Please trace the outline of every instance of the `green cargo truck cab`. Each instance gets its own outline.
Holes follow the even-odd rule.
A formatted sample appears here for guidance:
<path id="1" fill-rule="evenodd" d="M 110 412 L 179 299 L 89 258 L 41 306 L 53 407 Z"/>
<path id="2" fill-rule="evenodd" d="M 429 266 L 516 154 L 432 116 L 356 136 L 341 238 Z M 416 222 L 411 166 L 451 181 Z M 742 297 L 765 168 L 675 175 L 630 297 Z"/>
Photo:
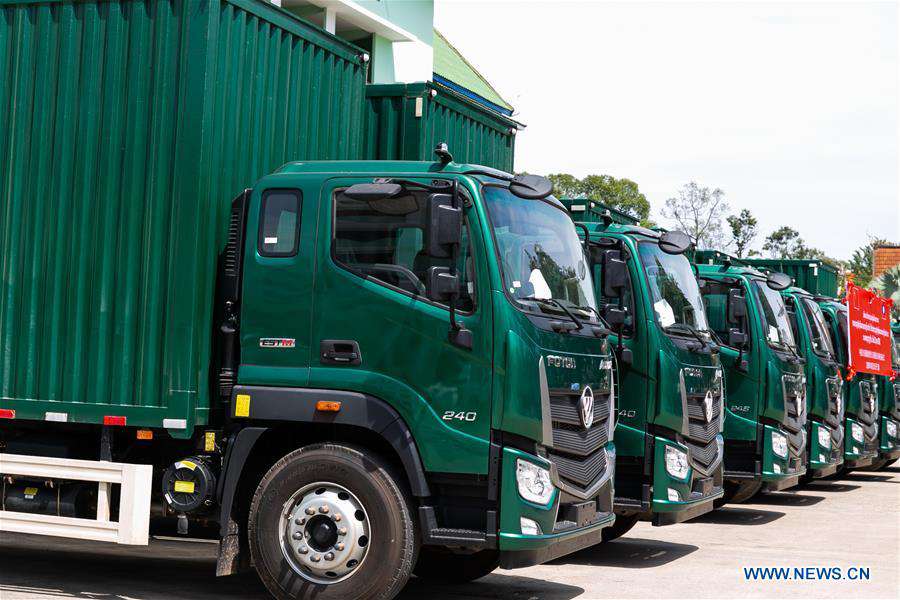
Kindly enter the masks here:
<path id="1" fill-rule="evenodd" d="M 751 267 L 739 265 L 728 256 L 717 252 L 698 251 L 695 256 L 701 281 L 701 288 L 711 328 L 722 342 L 721 357 L 727 391 L 725 417 L 725 501 L 739 502 L 748 499 L 761 490 L 775 491 L 794 486 L 806 471 L 806 388 L 803 360 L 797 352 L 784 302 L 779 292 L 790 284 L 790 279 L 781 274 L 767 275 Z"/>
<path id="2" fill-rule="evenodd" d="M 110 357 L 109 386 L 129 392 L 111 402 L 74 402 L 75 395 L 45 396 L 30 377 L 73 352 L 68 339 L 41 337 L 41 352 L 31 352 L 38 340 L 24 329 L 0 350 L 3 378 L 0 405 L 0 471 L 7 481 L 0 530 L 28 531 L 93 539 L 100 527 L 122 543 L 146 543 L 149 515 L 176 520 L 180 534 L 216 523 L 220 542 L 218 574 L 231 574 L 251 560 L 271 593 L 280 598 L 389 598 L 398 592 L 411 574 L 457 581 L 474 579 L 496 568 L 533 565 L 600 542 L 602 530 L 613 522 L 613 356 L 597 309 L 590 269 L 570 215 L 551 195 L 547 180 L 453 163 L 444 148 L 439 162 L 316 162 L 288 164 L 233 200 L 225 247 L 199 249 L 213 260 L 182 271 L 177 254 L 155 245 L 141 263 L 167 262 L 175 276 L 160 280 L 172 316 L 157 323 L 163 338 L 186 328 L 189 339 L 209 341 L 211 362 L 198 365 L 196 380 L 178 380 L 168 356 L 153 365 L 172 389 L 201 389 L 172 403 L 119 379 L 129 372 L 125 357 Z M 141 264 L 97 256 L 112 262 L 128 290 L 107 309 L 143 311 Z M 53 276 L 56 265 L 40 273 L 27 261 L 6 261 L 3 274 L 3 297 L 17 297 L 8 282 Z M 42 331 L 48 316 L 28 302 L 5 303 L 4 327 L 34 323 Z M 215 294 L 194 303 L 191 274 L 215 273 L 216 253 L 221 252 Z M 76 298 L 91 281 L 71 280 L 66 297 Z M 96 495 L 97 483 L 121 485 L 121 491 Z M 113 335 L 128 335 L 120 321 L 112 320 Z M 185 408 L 198 426 L 185 429 Z M 209 397 L 209 406 L 181 403 Z M 42 476 L 51 463 L 57 476 Z M 153 351 L 135 346 L 140 357 Z"/>
<path id="3" fill-rule="evenodd" d="M 801 354 L 805 360 L 805 373 L 807 384 L 808 427 L 807 432 L 807 478 L 823 478 L 836 472 L 843 462 L 843 381 L 835 342 L 822 310 L 813 295 L 800 287 L 791 287 L 782 293 L 786 303 L 793 333 Z"/>
<path id="4" fill-rule="evenodd" d="M 871 374 L 851 372 L 849 368 L 849 320 L 847 306 L 838 300 L 829 298 L 819 298 L 819 303 L 837 346 L 844 382 L 844 461 L 841 471 L 869 467 L 878 459 L 879 409 L 877 376 Z"/>
<path id="5" fill-rule="evenodd" d="M 710 337 L 697 282 L 688 259 L 684 256 L 689 240 L 681 232 L 661 233 L 631 224 L 617 223 L 607 217 L 579 224 L 589 241 L 599 308 L 616 333 L 610 340 L 618 352 L 618 422 L 615 435 L 617 458 L 615 488 L 616 524 L 603 534 L 608 541 L 625 533 L 640 519 L 649 519 L 656 525 L 674 524 L 712 511 L 714 501 L 722 496 L 723 418 L 723 384 L 717 346 Z"/>

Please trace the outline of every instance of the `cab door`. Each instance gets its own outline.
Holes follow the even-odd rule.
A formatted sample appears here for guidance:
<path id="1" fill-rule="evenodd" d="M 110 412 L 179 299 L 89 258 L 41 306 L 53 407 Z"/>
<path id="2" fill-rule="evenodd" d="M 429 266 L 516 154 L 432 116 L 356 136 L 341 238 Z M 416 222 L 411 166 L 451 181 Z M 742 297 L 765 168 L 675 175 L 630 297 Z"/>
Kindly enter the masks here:
<path id="1" fill-rule="evenodd" d="M 317 354 L 311 365 L 309 385 L 359 391 L 388 403 L 399 413 L 413 433 L 426 469 L 443 472 L 487 473 L 487 453 L 491 422 L 492 320 L 485 248 L 478 216 L 471 206 L 465 207 L 462 243 L 457 264 L 460 281 L 456 320 L 471 332 L 472 348 L 465 348 L 450 342 L 450 307 L 431 299 L 430 267 L 449 267 L 450 259 L 432 258 L 425 246 L 428 224 L 428 190 L 405 185 L 402 195 L 388 199 L 365 201 L 351 198 L 342 192 L 355 183 L 372 183 L 375 178 L 334 178 L 323 187 L 320 197 L 319 267 L 316 278 L 312 344 Z M 419 182 L 435 186 L 430 177 Z M 347 351 L 354 359 L 345 361 Z"/>
<path id="2" fill-rule="evenodd" d="M 242 285 L 241 328 L 241 363 L 238 380 L 244 384 L 284 386 L 304 386 L 308 383 L 310 354 L 310 330 L 315 259 L 318 188 L 299 179 L 289 184 L 279 181 L 268 184 L 265 178 L 253 191 L 248 212 Z"/>

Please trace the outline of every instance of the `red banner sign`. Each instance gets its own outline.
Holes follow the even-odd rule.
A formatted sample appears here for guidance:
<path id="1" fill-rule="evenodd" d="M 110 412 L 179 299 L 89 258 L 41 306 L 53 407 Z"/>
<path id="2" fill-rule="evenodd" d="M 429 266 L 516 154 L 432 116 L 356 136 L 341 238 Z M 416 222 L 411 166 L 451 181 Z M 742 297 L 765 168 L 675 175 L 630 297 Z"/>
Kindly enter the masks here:
<path id="1" fill-rule="evenodd" d="M 890 317 L 892 301 L 878 296 L 870 290 L 848 283 L 846 300 L 849 316 L 849 367 L 854 371 L 888 376 L 892 376 L 891 355 L 891 342 Z"/>

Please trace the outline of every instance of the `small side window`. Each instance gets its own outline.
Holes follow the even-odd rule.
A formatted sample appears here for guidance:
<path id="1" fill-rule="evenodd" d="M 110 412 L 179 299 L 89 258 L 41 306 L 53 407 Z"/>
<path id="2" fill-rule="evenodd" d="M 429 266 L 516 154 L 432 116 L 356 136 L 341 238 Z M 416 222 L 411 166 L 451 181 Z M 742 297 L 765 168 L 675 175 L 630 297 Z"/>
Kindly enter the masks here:
<path id="1" fill-rule="evenodd" d="M 271 189 L 263 192 L 261 206 L 261 214 L 258 244 L 258 251 L 261 256 L 268 257 L 289 257 L 297 254 L 299 243 L 299 231 L 301 194 L 299 190 Z"/>

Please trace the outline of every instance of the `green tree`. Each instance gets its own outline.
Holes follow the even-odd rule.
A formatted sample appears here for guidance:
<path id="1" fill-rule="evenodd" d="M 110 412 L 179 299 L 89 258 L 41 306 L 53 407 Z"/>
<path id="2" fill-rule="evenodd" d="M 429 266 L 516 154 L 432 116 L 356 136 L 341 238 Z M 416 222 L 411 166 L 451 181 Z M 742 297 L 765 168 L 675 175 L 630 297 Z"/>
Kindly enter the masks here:
<path id="1" fill-rule="evenodd" d="M 640 192 L 638 184 L 632 180 L 605 175 L 592 174 L 580 179 L 570 174 L 561 173 L 547 175 L 553 185 L 554 195 L 558 198 L 583 198 L 593 200 L 607 206 L 630 214 L 645 224 L 649 224 L 650 205 L 644 194 Z"/>
<path id="2" fill-rule="evenodd" d="M 767 236 L 763 245 L 763 250 L 769 253 L 770 258 L 787 259 L 795 258 L 801 251 L 804 247 L 804 243 L 798 231 L 788 226 L 783 226 Z"/>
<path id="3" fill-rule="evenodd" d="M 731 244 L 735 247 L 735 252 L 738 257 L 752 256 L 753 251 L 749 248 L 758 233 L 758 221 L 748 209 L 742 209 L 738 215 L 729 215 L 726 220 L 730 229 L 731 235 Z"/>
<path id="4" fill-rule="evenodd" d="M 680 229 L 687 233 L 699 248 L 719 248 L 723 246 L 722 220 L 728 210 L 728 205 L 725 199 L 724 191 L 718 188 L 712 189 L 700 186 L 695 182 L 691 181 L 680 189 L 675 196 L 666 200 L 665 207 L 662 212 L 664 217 L 674 220 Z"/>
<path id="5" fill-rule="evenodd" d="M 900 265 L 888 269 L 872 282 L 874 287 L 882 296 L 893 300 L 892 315 L 894 319 L 900 319 Z"/>
<path id="6" fill-rule="evenodd" d="M 874 249 L 876 246 L 888 243 L 885 239 L 870 237 L 867 244 L 856 249 L 852 255 L 848 262 L 848 270 L 852 275 L 855 284 L 863 287 L 867 287 L 871 281 L 874 267 L 873 261 Z"/>
<path id="7" fill-rule="evenodd" d="M 553 193 L 556 198 L 576 198 L 581 197 L 580 186 L 580 180 L 571 174 L 561 173 L 556 174 L 551 174 L 547 176 L 553 185 Z"/>
<path id="8" fill-rule="evenodd" d="M 628 213 L 645 223 L 649 217 L 650 205 L 644 194 L 640 192 L 637 182 L 624 178 L 618 178 L 608 175 L 589 175 L 580 180 L 580 196 L 596 200 L 609 207 Z"/>

